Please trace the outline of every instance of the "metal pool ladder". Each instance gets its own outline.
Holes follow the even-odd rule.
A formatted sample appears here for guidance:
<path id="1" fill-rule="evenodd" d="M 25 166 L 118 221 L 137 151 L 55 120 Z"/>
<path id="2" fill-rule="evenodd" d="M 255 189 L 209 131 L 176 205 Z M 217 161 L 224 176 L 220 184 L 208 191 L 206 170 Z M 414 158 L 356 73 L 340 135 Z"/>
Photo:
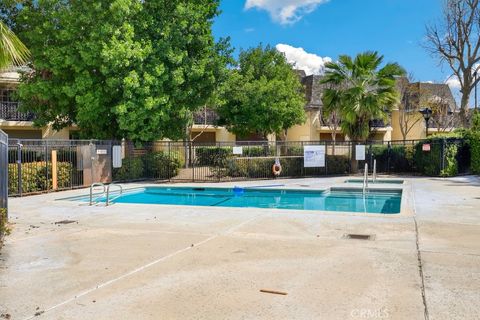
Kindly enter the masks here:
<path id="1" fill-rule="evenodd" d="M 368 165 L 366 162 L 365 165 L 364 175 L 363 184 L 363 193 L 364 195 L 367 191 L 368 187 Z"/>
<path id="2" fill-rule="evenodd" d="M 373 175 L 372 180 L 373 178 L 373 183 L 376 183 L 377 177 L 377 163 L 376 159 L 374 159 L 373 166 Z"/>
<path id="3" fill-rule="evenodd" d="M 98 201 L 97 200 L 103 196 L 106 192 L 106 186 L 102 183 L 94 183 L 90 185 L 89 202 L 89 206 L 92 206 L 95 202 L 95 205 Z M 93 189 L 96 187 L 103 187 L 103 191 L 100 193 L 93 194 Z M 94 200 L 93 198 L 94 194 L 96 196 L 97 196 Z"/>
<path id="4" fill-rule="evenodd" d="M 111 201 L 113 201 L 119 197 L 123 194 L 123 189 L 121 185 L 113 183 L 112 183 L 107 186 L 106 197 L 106 206 L 108 206 L 109 205 Z M 114 197 L 111 200 L 110 197 L 110 187 L 113 187 L 111 186 L 118 187 L 119 189 L 119 194 Z"/>

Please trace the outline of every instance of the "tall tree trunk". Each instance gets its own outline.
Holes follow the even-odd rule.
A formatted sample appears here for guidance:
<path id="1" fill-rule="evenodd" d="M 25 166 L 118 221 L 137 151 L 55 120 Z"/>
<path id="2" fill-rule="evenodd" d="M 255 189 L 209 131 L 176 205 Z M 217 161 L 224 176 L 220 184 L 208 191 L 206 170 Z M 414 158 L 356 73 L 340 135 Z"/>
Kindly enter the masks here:
<path id="1" fill-rule="evenodd" d="M 466 93 L 462 92 L 461 102 L 460 111 L 460 117 L 462 124 L 463 127 L 467 127 L 468 125 L 468 112 L 470 96 L 470 92 Z"/>
<path id="2" fill-rule="evenodd" d="M 358 162 L 356 159 L 356 148 L 357 142 L 353 142 L 352 140 L 351 147 L 351 173 L 354 174 L 358 172 Z"/>

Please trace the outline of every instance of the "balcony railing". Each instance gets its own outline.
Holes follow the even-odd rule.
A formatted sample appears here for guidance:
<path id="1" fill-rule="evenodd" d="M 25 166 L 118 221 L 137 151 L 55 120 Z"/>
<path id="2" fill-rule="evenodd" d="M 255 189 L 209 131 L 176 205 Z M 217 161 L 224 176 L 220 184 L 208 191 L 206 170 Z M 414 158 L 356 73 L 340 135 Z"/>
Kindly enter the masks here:
<path id="1" fill-rule="evenodd" d="M 0 102 L 0 119 L 11 121 L 33 121 L 35 117 L 33 113 L 27 112 L 20 112 L 19 109 L 19 103 L 17 102 Z"/>
<path id="2" fill-rule="evenodd" d="M 194 119 L 194 124 L 201 125 L 215 125 L 215 124 L 218 119 L 218 117 L 217 113 L 213 110 L 208 108 L 206 108 L 196 112 L 193 117 Z"/>
<path id="3" fill-rule="evenodd" d="M 370 120 L 369 124 L 371 128 L 384 128 L 388 126 L 390 126 L 390 121 L 387 122 L 383 120 L 380 119 Z"/>

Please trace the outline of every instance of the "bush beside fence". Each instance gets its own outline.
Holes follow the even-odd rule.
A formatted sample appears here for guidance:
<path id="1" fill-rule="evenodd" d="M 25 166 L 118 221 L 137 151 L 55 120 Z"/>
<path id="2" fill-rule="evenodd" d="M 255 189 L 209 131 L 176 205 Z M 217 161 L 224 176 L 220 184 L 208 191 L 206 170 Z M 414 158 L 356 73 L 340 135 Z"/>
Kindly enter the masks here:
<path id="1" fill-rule="evenodd" d="M 122 167 L 120 168 L 113 169 L 113 181 L 128 181 L 146 179 L 169 179 L 177 175 L 183 164 L 182 156 L 180 156 L 178 152 L 169 152 L 160 151 L 158 152 L 147 153 L 139 156 L 133 156 L 123 159 Z"/>
<path id="2" fill-rule="evenodd" d="M 21 164 L 22 193 L 32 193 L 52 189 L 52 164 L 49 162 L 47 166 L 45 162 L 30 162 Z M 72 164 L 67 162 L 57 162 L 57 183 L 58 189 L 65 189 L 70 187 L 72 176 Z M 18 179 L 18 164 L 9 163 L 8 168 L 9 184 L 8 189 L 10 194 L 16 194 L 19 192 Z"/>

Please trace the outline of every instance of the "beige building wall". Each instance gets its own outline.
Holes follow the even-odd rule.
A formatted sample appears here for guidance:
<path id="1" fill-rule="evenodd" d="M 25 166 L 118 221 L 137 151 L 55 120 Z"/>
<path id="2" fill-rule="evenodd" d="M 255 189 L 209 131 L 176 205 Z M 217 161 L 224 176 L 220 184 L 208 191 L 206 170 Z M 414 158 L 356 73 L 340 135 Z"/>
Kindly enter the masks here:
<path id="1" fill-rule="evenodd" d="M 305 122 L 301 125 L 297 125 L 287 130 L 287 141 L 318 141 L 320 137 L 319 131 L 317 130 L 320 126 L 319 112 L 311 110 L 305 110 L 307 118 Z"/>
<path id="2" fill-rule="evenodd" d="M 194 125 L 191 130 L 191 136 L 192 138 L 199 134 L 203 133 L 201 132 L 208 133 L 214 133 L 215 135 L 215 141 L 218 142 L 236 142 L 236 135 L 230 132 L 224 127 L 218 127 L 210 126 L 210 125 L 206 127 L 202 125 Z"/>
<path id="3" fill-rule="evenodd" d="M 408 128 L 411 128 L 406 136 L 406 140 L 417 140 L 426 138 L 426 129 L 425 122 L 422 115 L 418 112 L 411 112 L 408 121 Z M 403 140 L 403 138 L 400 121 L 400 117 L 401 115 L 399 110 L 392 110 L 392 117 L 391 121 L 392 125 L 392 140 Z"/>
<path id="4" fill-rule="evenodd" d="M 41 128 L 34 127 L 33 122 L 27 121 L 7 121 L 0 119 L 0 129 L 7 133 L 10 138 L 27 139 L 47 139 L 68 140 L 70 135 L 70 131 L 75 128 L 66 128 L 59 131 L 53 130 L 50 126 Z"/>

